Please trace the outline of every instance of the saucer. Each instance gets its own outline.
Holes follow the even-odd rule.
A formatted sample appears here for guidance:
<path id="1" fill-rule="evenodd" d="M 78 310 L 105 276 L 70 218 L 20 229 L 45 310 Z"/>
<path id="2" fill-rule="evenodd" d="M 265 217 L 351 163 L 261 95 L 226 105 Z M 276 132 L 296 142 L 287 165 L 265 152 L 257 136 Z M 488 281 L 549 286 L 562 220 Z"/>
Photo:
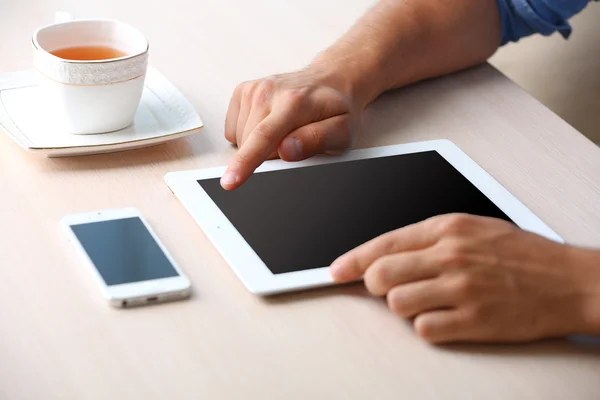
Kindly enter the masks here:
<path id="1" fill-rule="evenodd" d="M 132 125 L 121 130 L 109 133 L 86 135 L 74 135 L 60 129 L 57 119 L 43 103 L 38 82 L 37 72 L 33 70 L 4 74 L 0 74 L 0 131 L 6 132 L 15 142 L 28 151 L 42 153 L 49 157 L 57 157 L 94 154 L 126 150 L 154 145 L 193 134 L 203 127 L 203 123 L 193 107 L 181 93 L 162 75 L 154 68 L 148 67 L 143 94 Z"/>

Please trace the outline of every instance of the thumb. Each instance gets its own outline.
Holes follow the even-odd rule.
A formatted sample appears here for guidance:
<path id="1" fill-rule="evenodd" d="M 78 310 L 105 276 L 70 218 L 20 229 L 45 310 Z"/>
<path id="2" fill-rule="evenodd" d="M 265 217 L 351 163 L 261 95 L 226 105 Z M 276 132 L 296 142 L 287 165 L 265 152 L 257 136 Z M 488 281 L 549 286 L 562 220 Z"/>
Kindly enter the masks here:
<path id="1" fill-rule="evenodd" d="M 303 126 L 288 134 L 280 144 L 278 149 L 279 155 L 284 161 L 299 161 L 310 157 L 317 154 L 333 152 L 341 152 L 347 149 L 352 143 L 352 137 L 350 129 L 349 118 L 348 114 L 343 114 Z"/>

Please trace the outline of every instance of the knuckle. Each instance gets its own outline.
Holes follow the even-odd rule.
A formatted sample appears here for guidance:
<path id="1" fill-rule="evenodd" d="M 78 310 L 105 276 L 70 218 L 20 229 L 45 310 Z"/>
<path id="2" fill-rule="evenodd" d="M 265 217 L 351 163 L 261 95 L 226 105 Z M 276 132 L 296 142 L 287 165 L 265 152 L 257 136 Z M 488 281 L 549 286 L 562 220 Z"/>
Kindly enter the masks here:
<path id="1" fill-rule="evenodd" d="M 395 292 L 391 292 L 387 294 L 386 301 L 389 309 L 396 314 L 401 315 L 401 307 L 402 309 L 401 303 L 399 298 Z"/>
<path id="2" fill-rule="evenodd" d="M 272 77 L 267 77 L 263 79 L 259 82 L 262 89 L 270 92 L 274 91 L 277 85 L 277 81 L 276 78 L 271 76 Z"/>
<path id="3" fill-rule="evenodd" d="M 476 325 L 484 319 L 484 309 L 479 306 L 472 306 L 462 311 L 462 323 L 467 326 L 471 326 Z"/>
<path id="4" fill-rule="evenodd" d="M 463 299 L 469 298 L 473 297 L 476 293 L 477 289 L 477 282 L 471 274 L 464 273 L 457 276 L 454 281 L 452 289 L 458 298 Z"/>
<path id="5" fill-rule="evenodd" d="M 454 241 L 445 245 L 441 252 L 439 262 L 443 267 L 459 268 L 466 267 L 470 262 L 470 251 L 468 247 L 465 243 L 458 241 Z"/>
<path id="6" fill-rule="evenodd" d="M 346 265 L 346 272 L 350 275 L 354 277 L 358 277 L 363 276 L 363 280 L 366 273 L 360 268 L 360 262 L 358 258 L 355 254 L 351 254 L 344 257 L 344 265 Z"/>
<path id="7" fill-rule="evenodd" d="M 310 138 L 313 143 L 314 146 L 318 148 L 322 147 L 324 143 L 324 132 L 319 128 L 313 125 L 309 125 L 305 127 L 306 131 L 306 135 Z"/>
<path id="8" fill-rule="evenodd" d="M 237 84 L 234 90 L 234 96 L 237 95 L 239 96 L 240 95 L 243 93 L 246 83 L 244 82 L 242 83 Z"/>
<path id="9" fill-rule="evenodd" d="M 428 342 L 433 344 L 438 342 L 438 337 L 437 337 L 434 325 L 430 323 L 427 319 L 421 318 L 417 318 L 414 322 L 414 328 L 416 333 L 422 338 Z"/>
<path id="10" fill-rule="evenodd" d="M 473 216 L 466 214 L 457 213 L 455 214 L 450 214 L 440 217 L 438 221 L 437 220 L 439 232 L 443 235 L 458 236 L 463 235 L 471 230 L 474 222 Z"/>
<path id="11" fill-rule="evenodd" d="M 386 292 L 390 282 L 389 268 L 384 261 L 378 260 L 368 269 L 365 275 L 365 284 L 368 290 L 373 294 L 378 295 L 382 295 Z"/>
<path id="12" fill-rule="evenodd" d="M 257 82 L 253 81 L 249 81 L 251 82 L 246 82 L 242 84 L 240 91 L 241 91 L 241 97 L 242 103 L 247 103 L 252 101 L 253 97 L 255 91 L 257 86 Z"/>
<path id="13" fill-rule="evenodd" d="M 338 123 L 338 127 L 340 132 L 343 132 L 343 135 L 350 141 L 352 136 L 352 132 L 351 128 L 352 128 L 349 118 L 346 116 L 345 118 L 341 118 Z"/>
<path id="14" fill-rule="evenodd" d="M 236 154 L 235 158 L 237 166 L 245 166 L 249 164 L 250 163 L 250 159 L 247 154 L 244 153 L 240 151 L 239 150 Z"/>
<path id="15" fill-rule="evenodd" d="M 264 141 L 269 142 L 270 142 L 274 139 L 273 135 L 273 130 L 269 124 L 264 121 L 262 123 L 257 126 L 254 130 L 253 134 Z"/>
<path id="16" fill-rule="evenodd" d="M 378 249 L 377 251 L 382 254 L 392 254 L 397 252 L 396 250 L 398 246 L 399 239 L 400 233 L 400 229 L 399 229 L 385 233 L 379 237 L 375 239 L 374 244 L 376 243 Z"/>
<path id="17" fill-rule="evenodd" d="M 232 144 L 237 144 L 236 132 L 230 130 L 226 130 L 224 135 L 226 139 L 227 140 Z"/>
<path id="18" fill-rule="evenodd" d="M 290 90 L 286 91 L 285 96 L 285 100 L 290 107 L 294 108 L 299 107 L 307 101 L 308 95 L 308 90 L 301 88 L 290 89 Z"/>
<path id="19" fill-rule="evenodd" d="M 396 314 L 402 317 L 409 318 L 411 314 L 406 297 L 404 295 L 402 290 L 394 290 L 388 294 L 387 298 L 386 298 L 389 309 Z"/>
<path id="20" fill-rule="evenodd" d="M 334 130 L 338 136 L 336 141 L 340 143 L 341 147 L 345 149 L 353 145 L 353 135 L 350 124 L 349 120 L 346 116 L 346 118 L 340 118 Z M 324 132 L 325 136 L 328 132 Z"/>
<path id="21" fill-rule="evenodd" d="M 272 94 L 275 89 L 275 82 L 269 78 L 265 78 L 259 82 L 256 86 L 256 88 L 253 93 L 253 100 L 255 104 L 259 105 L 263 105 L 267 103 Z"/>
<path id="22" fill-rule="evenodd" d="M 246 95 L 250 93 L 251 92 L 253 83 L 250 81 L 246 81 L 248 82 L 245 82 L 238 84 L 235 90 L 237 92 L 241 94 L 242 95 Z"/>

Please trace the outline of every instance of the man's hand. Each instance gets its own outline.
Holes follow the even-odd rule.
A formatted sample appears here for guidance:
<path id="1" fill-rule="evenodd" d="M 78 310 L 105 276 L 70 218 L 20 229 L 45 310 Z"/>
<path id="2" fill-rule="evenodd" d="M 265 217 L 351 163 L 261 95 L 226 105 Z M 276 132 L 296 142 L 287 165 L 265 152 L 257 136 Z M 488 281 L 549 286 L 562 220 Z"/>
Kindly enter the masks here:
<path id="1" fill-rule="evenodd" d="M 265 159 L 279 156 L 286 161 L 301 160 L 318 153 L 338 152 L 349 148 L 356 137 L 357 120 L 363 109 L 383 92 L 425 79 L 457 71 L 483 62 L 496 50 L 501 40 L 501 20 L 496 0 L 471 0 L 451 3 L 446 0 L 380 0 L 339 39 L 330 47 L 318 55 L 307 68 L 299 72 L 275 76 L 242 84 L 235 89 L 226 118 L 225 135 L 229 141 L 237 145 L 239 149 L 221 180 L 221 185 L 230 191 L 243 184 Z"/>
<path id="2" fill-rule="evenodd" d="M 230 190 L 238 187 L 249 178 L 256 168 L 266 159 L 278 156 L 287 161 L 298 161 L 319 153 L 329 153 L 340 152 L 350 147 L 357 135 L 358 120 L 363 107 L 358 105 L 347 86 L 331 74 L 326 74 L 315 68 L 308 68 L 299 72 L 275 76 L 241 84 L 235 89 L 226 118 L 225 135 L 228 141 L 237 145 L 239 149 L 220 182 L 224 188 Z"/>
<path id="3" fill-rule="evenodd" d="M 495 342 L 514 342 L 577 334 L 600 334 L 600 257 L 598 252 L 559 244 L 523 230 L 502 220 L 468 215 L 444 215 L 382 235 L 341 257 L 332 264 L 331 273 L 336 281 L 345 282 L 363 278 L 367 288 L 375 296 L 386 296 L 389 308 L 402 317 L 413 318 L 416 331 L 427 340 L 434 343 L 458 341 Z"/>

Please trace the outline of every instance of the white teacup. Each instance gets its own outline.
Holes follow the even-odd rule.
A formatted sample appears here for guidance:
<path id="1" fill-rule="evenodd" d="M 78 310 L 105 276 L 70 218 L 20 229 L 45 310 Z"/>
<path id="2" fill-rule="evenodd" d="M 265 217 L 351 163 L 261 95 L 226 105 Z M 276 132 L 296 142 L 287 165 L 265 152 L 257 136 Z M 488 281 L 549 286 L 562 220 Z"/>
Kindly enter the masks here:
<path id="1" fill-rule="evenodd" d="M 40 28 L 33 34 L 34 66 L 41 75 L 41 82 L 48 107 L 53 107 L 68 132 L 75 134 L 90 134 L 111 132 L 125 128 L 132 123 L 142 95 L 148 62 L 148 42 L 144 35 L 133 27 L 114 20 L 74 20 L 54 24 Z M 87 47 L 96 47 L 111 48 L 123 54 L 116 58 L 94 59 L 90 60 L 61 58 L 53 54 L 65 49 Z"/>

